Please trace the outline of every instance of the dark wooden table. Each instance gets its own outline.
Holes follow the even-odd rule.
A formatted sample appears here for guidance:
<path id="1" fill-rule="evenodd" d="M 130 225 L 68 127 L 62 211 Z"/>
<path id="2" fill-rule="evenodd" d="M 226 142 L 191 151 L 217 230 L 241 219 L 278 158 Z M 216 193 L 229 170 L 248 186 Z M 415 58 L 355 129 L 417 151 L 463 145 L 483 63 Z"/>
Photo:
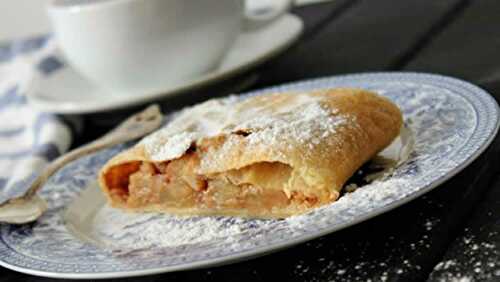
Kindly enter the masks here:
<path id="1" fill-rule="evenodd" d="M 390 212 L 360 224 L 283 251 L 245 262 L 214 268 L 127 279 L 116 279 L 123 281 L 336 281 L 500 281 L 500 182 L 498 161 L 500 141 L 497 137 L 488 150 L 458 175 L 426 195 Z M 258 78 L 251 88 L 257 88 L 301 79 L 356 72 L 402 70 L 438 73 L 462 78 L 480 85 L 500 100 L 500 0 L 459 1 L 455 0 L 424 1 L 394 0 L 363 1 L 359 0 L 336 0 L 329 3 L 317 4 L 293 10 L 305 21 L 306 30 L 301 39 L 284 53 L 242 77 L 256 73 Z M 21 274 L 5 269 L 0 269 L 0 281 L 46 281 L 53 280 Z M 93 124 L 94 117 L 89 116 L 83 140 L 89 140 L 103 132 L 107 128 Z M 167 103 L 172 107 L 195 102 L 178 99 Z"/>

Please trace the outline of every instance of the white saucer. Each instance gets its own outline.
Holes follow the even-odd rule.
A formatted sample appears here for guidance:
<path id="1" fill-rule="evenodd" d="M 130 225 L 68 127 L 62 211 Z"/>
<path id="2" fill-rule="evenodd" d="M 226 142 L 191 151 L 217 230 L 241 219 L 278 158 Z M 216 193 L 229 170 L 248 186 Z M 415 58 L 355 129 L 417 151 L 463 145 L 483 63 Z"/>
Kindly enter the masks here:
<path id="1" fill-rule="evenodd" d="M 121 108 L 160 99 L 175 94 L 188 91 L 198 87 L 204 86 L 235 75 L 249 69 L 282 51 L 297 39 L 303 29 L 303 23 L 299 17 L 289 14 L 284 16 L 268 27 L 257 31 L 242 33 L 219 67 L 210 73 L 156 93 L 144 93 L 133 96 L 124 96 L 114 93 L 110 93 L 103 89 L 96 86 L 81 76 L 68 65 L 56 71 L 45 77 L 40 76 L 35 78 L 33 86 L 28 94 L 28 101 L 35 108 L 42 111 L 69 114 L 79 114 L 96 112 Z"/>

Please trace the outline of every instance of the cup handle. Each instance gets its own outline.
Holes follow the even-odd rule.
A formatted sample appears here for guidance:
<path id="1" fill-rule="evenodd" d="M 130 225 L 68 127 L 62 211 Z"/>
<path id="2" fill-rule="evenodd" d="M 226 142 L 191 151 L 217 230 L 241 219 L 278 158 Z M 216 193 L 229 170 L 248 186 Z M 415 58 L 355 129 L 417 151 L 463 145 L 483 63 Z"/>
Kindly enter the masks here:
<path id="1" fill-rule="evenodd" d="M 259 29 L 265 27 L 273 22 L 278 19 L 290 10 L 293 5 L 294 0 L 245 0 L 245 9 L 243 25 L 243 31 L 251 31 Z"/>

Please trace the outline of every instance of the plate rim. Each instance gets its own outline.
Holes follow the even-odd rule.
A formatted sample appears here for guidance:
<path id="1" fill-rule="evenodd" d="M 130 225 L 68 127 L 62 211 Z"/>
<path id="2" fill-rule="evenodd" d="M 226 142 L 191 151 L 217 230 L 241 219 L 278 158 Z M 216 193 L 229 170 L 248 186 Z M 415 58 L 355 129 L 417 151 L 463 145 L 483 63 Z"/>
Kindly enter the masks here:
<path id="1" fill-rule="evenodd" d="M 295 238 L 248 250 L 215 258 L 210 258 L 198 261 L 169 266 L 138 270 L 106 272 L 88 272 L 84 273 L 72 272 L 55 272 L 31 269 L 9 264 L 0 259 L 0 265 L 10 269 L 24 273 L 41 276 L 55 278 L 86 279 L 99 279 L 142 276 L 182 270 L 203 268 L 246 260 L 285 248 L 293 246 L 349 227 L 377 216 L 409 202 L 432 190 L 456 175 L 476 159 L 488 148 L 495 138 L 498 132 L 500 124 L 499 119 L 500 108 L 495 99 L 486 91 L 479 87 L 461 79 L 437 74 L 410 72 L 366 72 L 368 73 L 345 74 L 305 80 L 268 87 L 244 93 L 246 96 L 272 89 L 277 90 L 284 88 L 298 87 L 309 84 L 320 84 L 333 79 L 359 79 L 359 77 L 388 77 L 395 79 L 402 76 L 409 82 L 414 77 L 421 79 L 428 79 L 432 82 L 438 80 L 464 87 L 475 94 L 467 97 L 460 95 L 460 97 L 473 99 L 479 95 L 482 99 L 478 100 L 488 102 L 488 105 L 492 106 L 491 111 L 495 120 L 490 120 L 484 125 L 493 125 L 493 129 L 489 131 L 489 135 L 478 148 L 461 163 L 431 183 L 408 195 L 403 198 L 359 216 L 350 221 L 337 224 L 332 228 L 302 235 Z M 11 248 L 4 241 L 3 237 L 0 237 L 1 246 Z"/>

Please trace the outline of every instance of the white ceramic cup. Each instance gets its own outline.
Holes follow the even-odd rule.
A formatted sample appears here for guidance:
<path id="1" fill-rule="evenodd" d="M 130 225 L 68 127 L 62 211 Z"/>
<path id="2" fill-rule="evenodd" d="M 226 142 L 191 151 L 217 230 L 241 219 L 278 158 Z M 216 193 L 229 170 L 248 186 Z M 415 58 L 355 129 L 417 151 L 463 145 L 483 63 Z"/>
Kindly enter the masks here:
<path id="1" fill-rule="evenodd" d="M 216 68 L 243 29 L 253 29 L 263 27 L 280 16 L 289 8 L 291 0 L 281 1 L 268 11 L 252 13 L 245 11 L 245 0 L 52 0 L 48 6 L 48 12 L 58 44 L 69 64 L 84 76 L 100 86 L 119 94 L 132 95 L 161 91 L 181 83 L 187 79 L 199 76 Z"/>

